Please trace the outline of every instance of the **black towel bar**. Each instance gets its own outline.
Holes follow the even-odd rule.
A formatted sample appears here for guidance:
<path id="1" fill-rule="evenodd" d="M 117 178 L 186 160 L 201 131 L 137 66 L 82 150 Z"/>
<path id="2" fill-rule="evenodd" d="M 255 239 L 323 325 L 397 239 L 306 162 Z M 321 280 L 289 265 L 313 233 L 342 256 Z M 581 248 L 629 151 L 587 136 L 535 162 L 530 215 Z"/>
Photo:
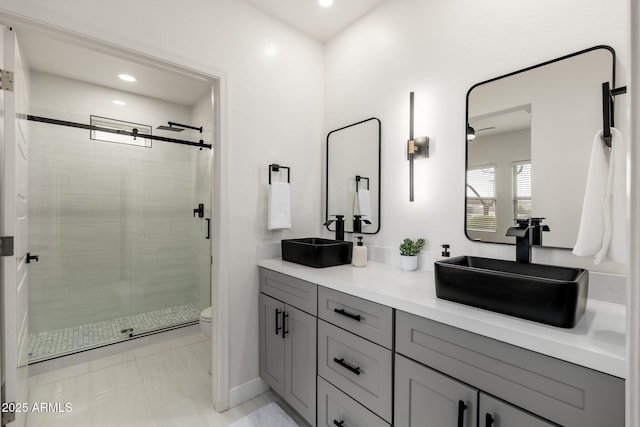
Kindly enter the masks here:
<path id="1" fill-rule="evenodd" d="M 605 144 L 609 147 L 611 147 L 611 139 L 612 141 L 611 129 L 614 125 L 615 109 L 615 104 L 614 97 L 621 94 L 624 94 L 628 91 L 626 86 L 611 89 L 609 81 L 602 83 L 602 95 L 603 117 L 603 131 L 602 138 Z"/>
<path id="2" fill-rule="evenodd" d="M 287 183 L 290 183 L 290 168 L 288 167 L 276 164 L 270 164 L 269 167 L 269 185 L 271 185 L 271 176 L 272 172 L 279 172 L 280 168 L 288 170 L 287 171 Z"/>
<path id="3" fill-rule="evenodd" d="M 356 186 L 356 192 L 360 191 L 359 190 L 359 182 L 362 180 L 366 180 L 367 185 L 366 189 L 369 190 L 369 179 L 370 178 L 358 175 L 357 175 L 355 176 Z"/>

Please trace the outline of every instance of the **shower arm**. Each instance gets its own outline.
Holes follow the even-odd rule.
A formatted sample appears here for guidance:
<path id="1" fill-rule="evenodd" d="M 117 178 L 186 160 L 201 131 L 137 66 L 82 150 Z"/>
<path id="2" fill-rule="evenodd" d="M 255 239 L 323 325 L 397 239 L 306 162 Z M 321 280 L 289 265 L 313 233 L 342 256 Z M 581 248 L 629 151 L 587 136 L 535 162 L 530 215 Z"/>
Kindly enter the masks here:
<path id="1" fill-rule="evenodd" d="M 198 130 L 202 135 L 203 129 L 203 127 L 197 127 L 189 125 L 182 124 L 174 122 L 169 121 L 168 123 L 170 127 L 180 127 L 194 130 Z"/>

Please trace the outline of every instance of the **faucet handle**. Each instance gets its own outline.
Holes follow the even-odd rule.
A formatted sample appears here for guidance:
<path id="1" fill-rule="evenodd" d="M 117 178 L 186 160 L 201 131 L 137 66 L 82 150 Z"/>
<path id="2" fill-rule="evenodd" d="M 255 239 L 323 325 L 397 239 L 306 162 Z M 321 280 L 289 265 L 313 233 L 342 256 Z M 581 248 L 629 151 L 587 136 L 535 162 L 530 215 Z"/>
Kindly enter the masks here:
<path id="1" fill-rule="evenodd" d="M 542 221 L 546 219 L 545 217 L 532 217 L 531 219 L 530 217 L 531 225 L 534 227 L 539 227 L 543 231 L 550 231 L 550 227 L 546 224 L 542 224 Z"/>

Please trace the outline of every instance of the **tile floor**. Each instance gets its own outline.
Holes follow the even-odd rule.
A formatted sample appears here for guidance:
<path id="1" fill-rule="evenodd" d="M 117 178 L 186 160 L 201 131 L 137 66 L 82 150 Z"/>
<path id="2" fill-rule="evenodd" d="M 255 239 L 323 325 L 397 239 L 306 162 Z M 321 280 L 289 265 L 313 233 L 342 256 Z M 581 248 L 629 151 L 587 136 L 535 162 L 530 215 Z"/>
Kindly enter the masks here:
<path id="1" fill-rule="evenodd" d="M 211 402 L 211 385 L 208 370 L 210 354 L 210 340 L 195 326 L 190 326 L 181 333 L 163 333 L 171 338 L 122 351 L 116 352 L 107 348 L 92 351 L 100 357 L 75 355 L 44 363 L 66 365 L 52 370 L 42 364 L 30 365 L 30 407 L 35 403 L 71 403 L 72 411 L 65 413 L 28 413 L 26 427 L 53 427 L 64 426 L 101 427 L 105 426 L 124 427 L 178 426 L 183 427 L 223 427 L 273 401 L 277 401 L 291 415 L 291 410 L 280 402 L 279 398 L 270 391 L 225 412 L 219 414 L 213 410 Z M 79 361 L 83 358 L 93 360 Z"/>
<path id="2" fill-rule="evenodd" d="M 199 319 L 200 311 L 192 304 L 189 304 L 128 316 L 115 319 L 61 329 L 32 334 L 29 337 L 29 361 L 33 362 L 48 359 L 52 357 L 121 340 L 125 338 L 127 334 L 120 332 L 125 329 L 133 327 L 134 333 L 138 333 L 171 326 L 182 323 L 195 321 Z"/>

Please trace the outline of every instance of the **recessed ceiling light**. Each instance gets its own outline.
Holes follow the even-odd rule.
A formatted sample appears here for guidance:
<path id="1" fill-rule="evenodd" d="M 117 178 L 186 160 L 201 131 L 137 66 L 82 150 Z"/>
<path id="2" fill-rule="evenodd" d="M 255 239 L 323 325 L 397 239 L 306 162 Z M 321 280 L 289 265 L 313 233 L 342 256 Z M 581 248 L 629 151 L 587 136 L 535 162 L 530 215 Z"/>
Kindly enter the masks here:
<path id="1" fill-rule="evenodd" d="M 129 82 L 135 82 L 136 80 L 136 78 L 130 75 L 126 74 L 119 74 L 118 77 L 122 80 Z"/>
<path id="2" fill-rule="evenodd" d="M 113 100 L 112 103 L 119 106 L 125 106 L 126 104 L 126 102 L 119 100 Z"/>
<path id="3" fill-rule="evenodd" d="M 320 6 L 325 7 L 329 7 L 333 4 L 333 0 L 318 0 Z"/>

